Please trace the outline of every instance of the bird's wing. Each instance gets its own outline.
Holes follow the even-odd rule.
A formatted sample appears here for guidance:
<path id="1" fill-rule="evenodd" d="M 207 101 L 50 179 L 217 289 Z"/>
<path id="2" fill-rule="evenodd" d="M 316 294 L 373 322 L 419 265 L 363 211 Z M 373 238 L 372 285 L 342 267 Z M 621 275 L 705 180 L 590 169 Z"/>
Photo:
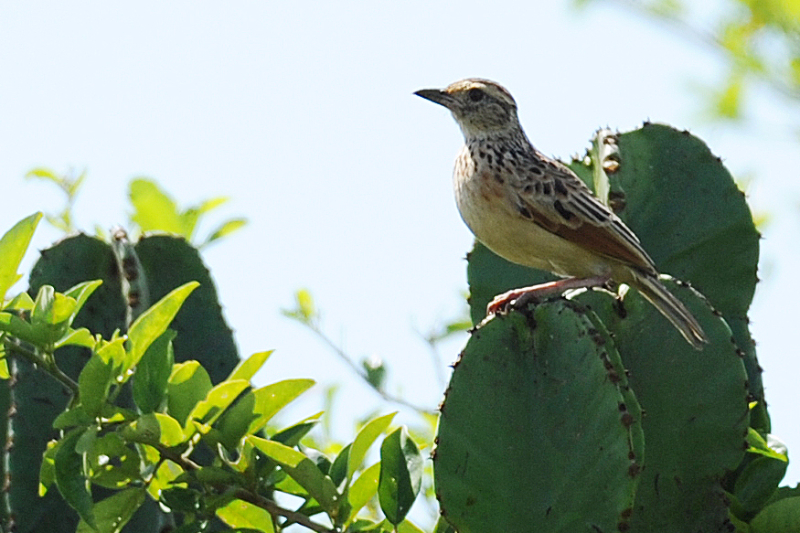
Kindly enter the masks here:
<path id="1" fill-rule="evenodd" d="M 643 249 L 637 237 L 619 218 L 597 199 L 580 179 L 565 165 L 542 156 L 527 166 L 525 173 L 518 173 L 515 186 L 514 200 L 520 213 L 545 229 L 588 250 L 629 264 L 650 272 L 655 272 L 653 261 Z"/>

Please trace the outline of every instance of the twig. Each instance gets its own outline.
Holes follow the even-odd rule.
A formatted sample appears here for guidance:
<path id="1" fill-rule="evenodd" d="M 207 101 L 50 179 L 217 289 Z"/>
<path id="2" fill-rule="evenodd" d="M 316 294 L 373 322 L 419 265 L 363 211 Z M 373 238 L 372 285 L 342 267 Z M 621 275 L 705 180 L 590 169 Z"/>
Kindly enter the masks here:
<path id="1" fill-rule="evenodd" d="M 721 38 L 709 31 L 704 30 L 693 25 L 689 21 L 674 15 L 663 13 L 658 20 L 667 23 L 676 33 L 681 33 L 702 44 L 714 50 L 727 50 Z M 765 82 L 783 96 L 793 99 L 800 97 L 800 92 L 771 74 L 766 69 L 763 71 L 751 70 L 751 74 Z M 611 1 L 628 8 L 637 13 L 653 18 L 658 15 L 640 1 L 632 0 L 611 0 Z M 739 61 L 734 56 L 732 61 Z"/>
<path id="2" fill-rule="evenodd" d="M 12 355 L 17 355 L 22 357 L 45 371 L 67 388 L 68 388 L 73 395 L 77 395 L 79 390 L 78 384 L 62 371 L 54 362 L 42 357 L 35 352 L 26 348 L 15 338 L 4 336 L 3 341 L 6 350 Z"/>
<path id="3" fill-rule="evenodd" d="M 311 520 L 306 515 L 280 507 L 277 503 L 256 493 L 241 487 L 232 487 L 234 497 L 253 504 L 267 511 L 271 514 L 281 516 L 293 522 L 319 533 L 337 533 L 337 530 L 328 528 Z M 180 454 L 169 448 L 159 445 L 155 445 L 161 456 L 177 464 L 187 471 L 192 471 L 201 469 L 202 467 L 190 459 Z M 226 492 L 229 486 L 225 484 L 215 484 L 214 487 L 222 492 Z"/>
<path id="4" fill-rule="evenodd" d="M 436 411 L 416 405 L 399 397 L 394 396 L 379 388 L 369 381 L 367 376 L 345 352 L 342 348 L 335 343 L 314 323 L 310 321 L 298 320 L 299 322 L 307 327 L 343 361 L 369 386 L 386 401 L 402 405 L 423 414 L 437 415 Z"/>
<path id="5" fill-rule="evenodd" d="M 275 515 L 281 516 L 293 522 L 319 533 L 336 533 L 337 529 L 332 529 L 312 521 L 304 514 L 289 510 L 281 507 L 273 501 L 244 489 L 240 489 L 234 492 L 235 497 L 253 504 Z"/>

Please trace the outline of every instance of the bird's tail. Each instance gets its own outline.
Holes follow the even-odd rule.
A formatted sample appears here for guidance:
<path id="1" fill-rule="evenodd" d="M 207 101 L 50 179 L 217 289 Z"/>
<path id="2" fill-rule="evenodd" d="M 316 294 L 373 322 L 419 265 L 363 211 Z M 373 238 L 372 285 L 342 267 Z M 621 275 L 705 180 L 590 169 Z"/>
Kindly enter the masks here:
<path id="1" fill-rule="evenodd" d="M 686 340 L 697 350 L 702 350 L 704 344 L 709 342 L 707 337 L 702 328 L 695 318 L 682 302 L 675 297 L 660 281 L 655 275 L 636 273 L 636 286 L 642 296 L 655 306 L 658 311 L 667 318 Z"/>

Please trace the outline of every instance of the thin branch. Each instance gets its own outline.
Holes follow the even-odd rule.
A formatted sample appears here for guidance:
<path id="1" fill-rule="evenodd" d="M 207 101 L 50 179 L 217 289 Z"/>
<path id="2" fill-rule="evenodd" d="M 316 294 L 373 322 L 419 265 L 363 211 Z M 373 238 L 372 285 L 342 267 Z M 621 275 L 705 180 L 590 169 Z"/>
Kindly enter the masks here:
<path id="1" fill-rule="evenodd" d="M 4 336 L 3 343 L 7 352 L 11 355 L 16 355 L 22 357 L 43 370 L 67 388 L 73 395 L 77 395 L 79 389 L 78 384 L 67 375 L 53 362 L 43 358 L 34 351 L 27 348 L 20 343 L 20 341 L 12 337 Z"/>
<path id="2" fill-rule="evenodd" d="M 436 411 L 416 405 L 404 399 L 390 394 L 371 383 L 366 375 L 363 371 L 347 354 L 342 348 L 335 343 L 312 321 L 298 320 L 302 324 L 306 326 L 346 364 L 352 369 L 354 373 L 358 376 L 378 394 L 386 401 L 405 406 L 418 412 L 424 414 L 437 415 Z"/>
<path id="3" fill-rule="evenodd" d="M 234 497 L 253 504 L 275 515 L 281 516 L 293 522 L 319 533 L 337 533 L 337 529 L 332 529 L 312 521 L 310 518 L 303 514 L 283 508 L 278 505 L 273 501 L 244 489 L 240 489 L 234 492 Z"/>
<path id="4" fill-rule="evenodd" d="M 332 529 L 312 521 L 309 517 L 300 513 L 283 508 L 273 501 L 247 489 L 240 487 L 231 487 L 226 484 L 214 484 L 215 488 L 222 492 L 226 492 L 228 488 L 233 488 L 233 495 L 237 498 L 257 506 L 267 511 L 271 514 L 281 516 L 293 522 L 319 533 L 337 533 L 337 530 Z M 187 471 L 192 471 L 201 469 L 202 467 L 190 459 L 182 455 L 171 449 L 161 445 L 154 445 L 162 457 L 177 464 Z"/>
<path id="5" fill-rule="evenodd" d="M 667 13 L 656 13 L 642 2 L 634 0 L 608 0 L 614 3 L 628 8 L 632 11 L 664 23 L 677 33 L 682 34 L 707 47 L 718 52 L 727 50 L 724 43 L 718 36 L 711 32 L 697 27 L 687 20 L 678 16 Z M 750 70 L 751 74 L 762 81 L 784 96 L 793 99 L 800 97 L 798 90 L 777 77 L 765 71 Z M 736 57 L 730 58 L 730 54 L 724 54 L 733 61 L 737 61 Z"/>
<path id="6" fill-rule="evenodd" d="M 155 447 L 163 458 L 167 459 L 181 466 L 184 470 L 191 471 L 197 470 L 202 467 L 190 459 L 178 453 L 172 449 L 158 444 L 151 444 L 151 446 Z"/>

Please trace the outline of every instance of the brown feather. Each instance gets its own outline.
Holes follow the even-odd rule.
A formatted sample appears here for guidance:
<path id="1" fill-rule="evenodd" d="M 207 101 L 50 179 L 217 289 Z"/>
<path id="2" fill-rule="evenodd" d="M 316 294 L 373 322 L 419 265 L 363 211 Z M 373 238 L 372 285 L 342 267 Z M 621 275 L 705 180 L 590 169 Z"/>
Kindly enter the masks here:
<path id="1" fill-rule="evenodd" d="M 531 208 L 533 222 L 564 239 L 591 251 L 641 269 L 650 273 L 656 273 L 652 260 L 646 255 L 640 252 L 625 239 L 607 226 L 599 226 L 586 222 L 574 227 L 562 224 L 543 214 L 535 208 Z"/>

